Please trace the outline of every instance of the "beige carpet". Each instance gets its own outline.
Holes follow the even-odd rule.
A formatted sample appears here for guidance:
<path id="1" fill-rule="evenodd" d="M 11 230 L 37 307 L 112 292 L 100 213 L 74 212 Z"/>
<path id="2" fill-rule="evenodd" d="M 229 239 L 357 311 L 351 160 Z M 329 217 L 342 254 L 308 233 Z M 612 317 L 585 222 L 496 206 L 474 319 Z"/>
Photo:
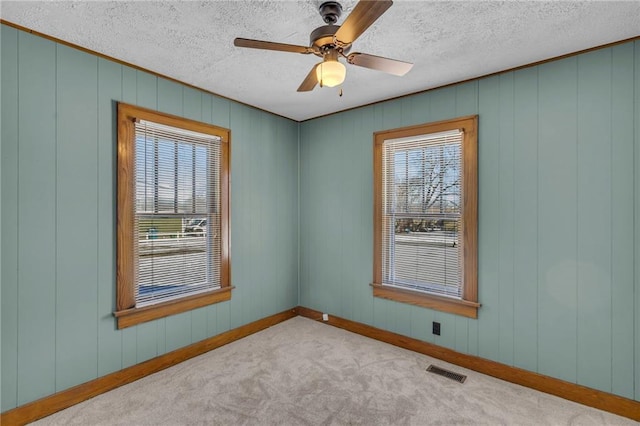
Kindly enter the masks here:
<path id="1" fill-rule="evenodd" d="M 614 425 L 637 424 L 630 420 L 486 376 L 418 354 L 301 317 L 297 317 L 263 331 L 40 420 L 37 425 L 237 425 L 384 425 L 388 424 L 435 425 L 463 424 L 552 425 Z M 469 376 L 464 385 L 424 371 L 431 363 Z"/>

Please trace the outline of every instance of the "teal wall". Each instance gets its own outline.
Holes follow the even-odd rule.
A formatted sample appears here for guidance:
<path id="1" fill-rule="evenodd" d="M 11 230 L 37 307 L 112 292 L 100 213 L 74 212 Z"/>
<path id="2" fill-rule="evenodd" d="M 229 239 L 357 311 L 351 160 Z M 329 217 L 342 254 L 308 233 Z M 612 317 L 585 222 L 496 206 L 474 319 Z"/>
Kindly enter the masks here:
<path id="1" fill-rule="evenodd" d="M 303 122 L 300 131 L 300 305 L 464 352 L 640 401 L 640 164 L 640 42 L 632 42 L 532 67 Z M 477 320 L 372 297 L 372 162 L 373 132 L 478 113 L 479 117 L 479 300 L 482 304 Z M 431 321 L 442 323 L 442 336 L 431 335 Z"/>
<path id="2" fill-rule="evenodd" d="M 146 73 L 1 25 L 1 99 L 2 105 L 1 217 L 2 411 L 121 369 L 297 305 L 298 254 L 298 124 Z M 231 236 L 232 284 L 236 286 L 230 301 L 116 331 L 114 317 L 115 299 L 116 101 L 121 101 L 231 128 Z"/>
<path id="3" fill-rule="evenodd" d="M 1 162 L 0 166 L 1 304 L 1 411 L 6 410 L 300 304 L 463 352 L 640 400 L 640 186 L 640 42 L 629 43 L 525 69 L 439 89 L 298 124 L 2 25 L 1 32 Z M 233 298 L 226 302 L 119 331 L 111 314 L 115 306 L 115 101 L 122 101 L 227 127 L 232 130 L 231 221 Z M 372 297 L 372 132 L 472 114 L 480 115 L 479 273 L 480 309 L 478 321 Z M 431 321 L 442 322 L 442 336 L 430 334 Z"/>

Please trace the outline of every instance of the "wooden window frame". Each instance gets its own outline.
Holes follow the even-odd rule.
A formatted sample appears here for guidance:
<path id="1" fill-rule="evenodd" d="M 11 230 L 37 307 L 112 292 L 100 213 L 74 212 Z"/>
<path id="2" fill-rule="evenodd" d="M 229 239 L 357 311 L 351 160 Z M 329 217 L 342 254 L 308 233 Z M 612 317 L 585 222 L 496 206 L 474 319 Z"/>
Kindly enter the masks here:
<path id="1" fill-rule="evenodd" d="M 373 296 L 415 305 L 472 318 L 478 318 L 478 276 L 477 230 L 478 166 L 478 149 L 477 138 L 478 116 L 474 115 L 414 126 L 382 131 L 374 133 L 374 233 L 373 290 Z M 382 260 L 383 240 L 383 170 L 384 142 L 387 140 L 441 132 L 458 129 L 464 130 L 462 146 L 462 200 L 463 204 L 462 219 L 463 255 L 462 266 L 462 298 L 458 299 L 432 294 L 421 291 L 389 285 L 383 282 Z"/>
<path id="2" fill-rule="evenodd" d="M 230 252 L 229 230 L 230 226 L 229 215 L 230 201 L 229 197 L 230 165 L 230 131 L 224 128 L 119 102 L 117 108 L 117 180 L 117 265 L 116 288 L 116 310 L 114 314 L 119 329 L 231 299 Z M 134 174 L 135 156 L 135 120 L 145 120 L 187 130 L 213 135 L 221 138 L 220 162 L 221 244 L 220 275 L 220 288 L 210 291 L 139 308 L 135 308 L 134 257 L 134 216 L 135 178 Z"/>

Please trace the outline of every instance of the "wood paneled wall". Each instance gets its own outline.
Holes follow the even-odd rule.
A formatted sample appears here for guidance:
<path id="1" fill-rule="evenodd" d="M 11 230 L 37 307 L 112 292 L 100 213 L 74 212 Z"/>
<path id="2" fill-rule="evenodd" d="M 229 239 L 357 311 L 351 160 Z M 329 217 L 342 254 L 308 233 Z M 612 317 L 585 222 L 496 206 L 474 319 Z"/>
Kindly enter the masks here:
<path id="1" fill-rule="evenodd" d="M 300 305 L 474 355 L 640 401 L 640 169 L 640 42 L 632 42 L 313 120 L 300 124 L 2 25 L 1 223 L 2 411 L 107 374 L 292 307 Z M 115 303 L 115 104 L 118 100 L 227 127 L 232 131 L 231 219 L 233 299 L 227 302 L 118 331 L 111 313 Z M 479 113 L 479 296 L 481 304 L 478 321 L 372 297 L 372 133 L 376 131 Z M 431 335 L 431 321 L 442 323 L 442 336 Z"/>
<path id="2" fill-rule="evenodd" d="M 298 124 L 126 66 L 2 25 L 1 31 L 2 123 L 1 167 L 2 307 L 2 412 L 12 408 L 290 308 L 297 306 L 298 266 Z M 231 247 L 233 300 L 117 331 L 112 313 L 115 309 L 116 107 L 117 100 L 226 127 L 231 129 Z"/>
<path id="3" fill-rule="evenodd" d="M 640 42 L 636 41 L 313 120 L 301 123 L 300 143 L 301 305 L 463 352 L 640 401 L 640 228 Z M 477 320 L 371 297 L 373 221 L 372 134 L 376 131 L 470 115 L 479 113 L 479 301 L 482 305 Z M 431 321 L 442 323 L 442 335 L 431 335 Z"/>

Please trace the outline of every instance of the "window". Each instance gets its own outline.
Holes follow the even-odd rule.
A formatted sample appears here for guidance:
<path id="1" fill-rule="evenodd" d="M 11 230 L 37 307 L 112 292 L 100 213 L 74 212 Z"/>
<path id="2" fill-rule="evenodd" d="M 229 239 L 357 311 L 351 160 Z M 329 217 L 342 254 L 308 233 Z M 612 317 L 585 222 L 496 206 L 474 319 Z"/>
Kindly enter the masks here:
<path id="1" fill-rule="evenodd" d="M 477 116 L 473 116 L 406 128 L 374 133 L 374 273 L 373 292 L 375 296 L 476 318 L 478 305 L 477 300 Z"/>
<path id="2" fill-rule="evenodd" d="M 120 103 L 118 107 L 118 212 L 117 235 L 117 305 L 115 314 L 120 329 L 147 321 L 230 299 L 231 295 L 229 260 L 229 130 Z"/>

